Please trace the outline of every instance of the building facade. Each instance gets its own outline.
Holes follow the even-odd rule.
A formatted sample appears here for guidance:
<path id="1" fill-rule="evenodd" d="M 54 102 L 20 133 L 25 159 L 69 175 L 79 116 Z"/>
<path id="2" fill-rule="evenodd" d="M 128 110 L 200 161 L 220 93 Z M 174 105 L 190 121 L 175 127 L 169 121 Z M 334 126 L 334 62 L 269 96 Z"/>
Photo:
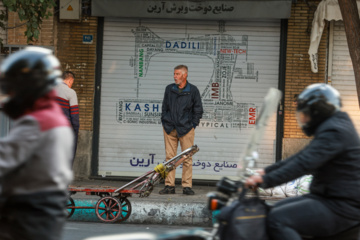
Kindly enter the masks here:
<path id="1" fill-rule="evenodd" d="M 122 1 L 122 6 L 110 5 L 120 1 L 107 1 L 108 5 L 104 6 L 104 1 L 92 0 L 91 14 L 82 13 L 78 19 L 65 19 L 55 12 L 52 19 L 44 21 L 40 38 L 34 45 L 52 47 L 56 56 L 60 59 L 63 69 L 74 71 L 76 78 L 73 87 L 78 94 L 80 114 L 80 135 L 74 168 L 76 177 L 134 177 L 150 170 L 166 159 L 160 118 L 163 94 L 166 86 L 173 82 L 173 68 L 182 63 L 189 67 L 189 81 L 200 89 L 205 114 L 196 130 L 195 142 L 201 150 L 193 157 L 193 175 L 195 180 L 216 180 L 224 176 L 236 176 L 239 160 L 253 130 L 265 96 L 269 88 L 278 88 L 283 91 L 283 98 L 276 114 L 270 119 L 262 141 L 258 148 L 259 158 L 258 167 L 263 167 L 294 153 L 310 141 L 298 127 L 295 117 L 295 98 L 309 83 L 328 82 L 340 90 L 343 96 L 344 108 L 356 122 L 359 115 L 355 83 L 343 28 L 341 21 L 327 22 L 318 49 L 318 73 L 312 73 L 308 53 L 314 14 L 320 1 L 255 1 L 260 6 L 240 6 L 241 1 L 206 1 L 207 5 L 185 1 Z M 26 45 L 22 27 L 7 31 L 7 47 Z M 276 11 L 264 11 L 262 2 L 280 2 L 278 6 L 269 5 L 267 10 L 274 6 Z M 16 15 L 9 14 L 9 24 L 16 21 Z M 74 9 L 68 1 L 61 9 Z M 133 2 L 137 4 L 136 11 L 132 10 Z"/>

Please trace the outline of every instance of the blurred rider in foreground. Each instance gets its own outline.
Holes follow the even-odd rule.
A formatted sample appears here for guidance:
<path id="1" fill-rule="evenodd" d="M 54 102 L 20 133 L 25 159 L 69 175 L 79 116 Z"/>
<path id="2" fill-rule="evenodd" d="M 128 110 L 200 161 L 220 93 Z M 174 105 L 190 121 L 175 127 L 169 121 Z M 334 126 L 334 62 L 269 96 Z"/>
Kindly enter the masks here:
<path id="1" fill-rule="evenodd" d="M 59 240 L 65 220 L 65 207 L 67 200 L 67 186 L 72 179 L 71 162 L 73 154 L 73 131 L 59 106 L 55 101 L 56 94 L 53 87 L 62 81 L 61 76 L 60 64 L 57 58 L 53 56 L 50 50 L 37 47 L 28 47 L 9 56 L 0 67 L 0 90 L 6 97 L 1 103 L 4 112 L 14 121 L 8 137 L 0 139 L 0 240 Z"/>
<path id="2" fill-rule="evenodd" d="M 314 136 L 313 140 L 303 150 L 289 158 L 257 171 L 259 175 L 253 175 L 246 180 L 245 185 L 249 187 L 256 186 L 267 188 L 274 187 L 308 174 L 312 174 L 313 178 L 310 188 L 310 193 L 305 195 L 286 199 L 275 204 L 267 217 L 268 231 L 272 240 L 301 240 L 300 235 L 306 236 L 325 237 L 333 235 L 348 229 L 358 224 L 360 220 L 360 143 L 359 136 L 347 113 L 340 111 L 341 103 L 339 92 L 331 86 L 324 84 L 314 84 L 309 86 L 298 96 L 297 104 L 297 119 L 304 133 L 308 136 Z"/>

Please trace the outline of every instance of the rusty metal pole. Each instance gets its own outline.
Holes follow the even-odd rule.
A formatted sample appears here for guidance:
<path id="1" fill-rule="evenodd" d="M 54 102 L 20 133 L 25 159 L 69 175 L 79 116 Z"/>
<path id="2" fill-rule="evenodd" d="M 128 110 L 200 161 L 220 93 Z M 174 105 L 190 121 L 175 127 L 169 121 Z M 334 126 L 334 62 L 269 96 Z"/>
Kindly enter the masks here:
<path id="1" fill-rule="evenodd" d="M 356 86 L 358 98 L 359 105 L 360 107 L 360 20 L 356 0 L 338 0 L 345 28 L 346 36 L 349 49 L 350 55 L 352 61 L 355 77 Z"/>

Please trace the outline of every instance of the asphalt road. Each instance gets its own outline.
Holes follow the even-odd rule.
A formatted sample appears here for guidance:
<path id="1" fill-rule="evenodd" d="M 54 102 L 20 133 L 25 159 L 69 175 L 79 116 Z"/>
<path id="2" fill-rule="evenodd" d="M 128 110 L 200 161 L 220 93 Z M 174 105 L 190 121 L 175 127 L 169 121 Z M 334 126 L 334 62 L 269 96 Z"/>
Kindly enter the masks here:
<path id="1" fill-rule="evenodd" d="M 166 226 L 162 225 L 154 225 L 132 224 L 128 224 L 124 223 L 118 224 L 100 223 L 88 222 L 78 222 L 68 221 L 65 226 L 63 235 L 62 240 L 82 240 L 89 237 L 103 236 L 104 235 L 119 234 L 134 233 L 143 232 L 160 234 L 164 233 L 168 231 L 177 230 L 191 229 L 194 227 L 186 226 L 176 226 L 170 225 Z M 210 231 L 210 228 L 204 230 Z"/>

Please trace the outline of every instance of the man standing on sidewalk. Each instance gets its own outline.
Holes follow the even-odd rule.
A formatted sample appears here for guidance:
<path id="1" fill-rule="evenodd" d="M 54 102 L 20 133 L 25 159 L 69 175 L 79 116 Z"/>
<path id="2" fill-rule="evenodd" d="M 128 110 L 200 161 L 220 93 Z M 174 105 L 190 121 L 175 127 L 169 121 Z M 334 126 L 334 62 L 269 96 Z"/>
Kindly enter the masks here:
<path id="1" fill-rule="evenodd" d="M 57 96 L 56 100 L 61 107 L 65 115 L 71 124 L 72 128 L 73 128 L 75 137 L 74 142 L 74 147 L 73 158 L 72 162 L 73 164 L 76 152 L 78 135 L 79 131 L 79 111 L 77 95 L 75 91 L 71 88 L 74 82 L 75 76 L 74 72 L 68 71 L 64 71 L 63 76 L 63 83 L 56 86 Z"/>
<path id="2" fill-rule="evenodd" d="M 198 88 L 187 81 L 188 71 L 188 67 L 184 65 L 179 65 L 174 68 L 174 77 L 175 83 L 171 84 L 166 87 L 162 106 L 162 114 L 161 119 L 163 128 L 166 156 L 166 162 L 176 155 L 179 141 L 183 152 L 194 144 L 195 128 L 198 125 L 203 113 L 203 109 L 200 94 Z M 182 173 L 182 180 L 183 194 L 190 195 L 194 195 L 194 191 L 192 189 L 192 157 L 183 162 Z M 175 194 L 175 169 L 168 174 L 165 180 L 165 188 L 158 193 L 162 194 Z"/>

